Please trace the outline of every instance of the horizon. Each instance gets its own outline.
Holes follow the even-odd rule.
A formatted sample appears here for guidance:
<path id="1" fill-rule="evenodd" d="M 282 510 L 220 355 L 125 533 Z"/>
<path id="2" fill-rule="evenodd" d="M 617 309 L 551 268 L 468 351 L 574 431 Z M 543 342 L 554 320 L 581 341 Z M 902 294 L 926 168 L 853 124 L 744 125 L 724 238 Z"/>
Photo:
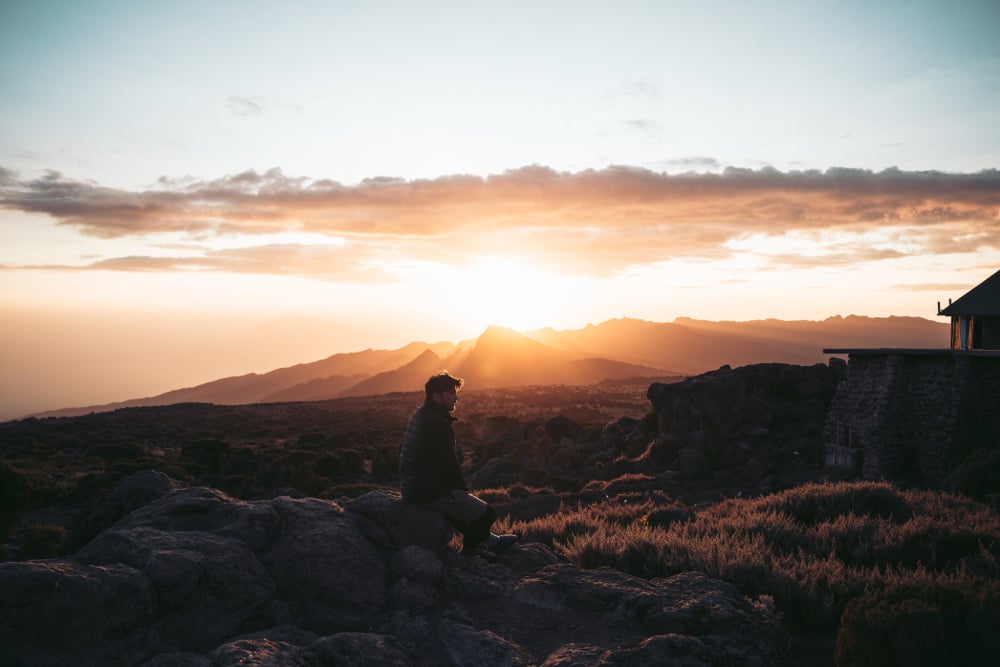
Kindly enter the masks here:
<path id="1" fill-rule="evenodd" d="M 880 318 L 851 314 L 845 316 L 838 314 L 815 320 L 784 320 L 772 318 L 739 321 L 733 320 L 713 321 L 682 316 L 666 322 L 627 317 L 614 318 L 572 329 L 556 329 L 552 327 L 543 327 L 530 330 L 518 330 L 502 325 L 489 324 L 474 337 L 430 340 L 412 339 L 389 346 L 366 346 L 324 352 L 316 357 L 305 359 L 299 358 L 265 367 L 243 368 L 229 373 L 203 374 L 185 382 L 177 382 L 168 386 L 161 385 L 155 389 L 138 389 L 156 385 L 136 385 L 129 395 L 120 394 L 105 400 L 87 400 L 81 397 L 93 395 L 85 391 L 69 392 L 66 396 L 79 396 L 75 403 L 70 399 L 64 399 L 62 405 L 50 404 L 40 407 L 36 405 L 30 409 L 22 407 L 11 408 L 11 404 L 0 404 L 0 422 L 53 413 L 93 408 L 102 408 L 120 403 L 151 398 L 170 392 L 190 389 L 220 380 L 230 380 L 252 375 L 263 376 L 275 371 L 313 364 L 344 355 L 356 355 L 368 352 L 392 352 L 402 350 L 413 345 L 424 345 L 426 351 L 437 345 L 451 345 L 455 354 L 462 349 L 473 349 L 486 334 L 499 329 L 537 342 L 553 350 L 545 340 L 545 333 L 570 334 L 582 332 L 614 323 L 631 322 L 659 325 L 677 325 L 683 328 L 692 324 L 704 324 L 709 331 L 714 327 L 729 325 L 794 324 L 826 324 L 833 320 L 848 323 L 852 320 L 874 320 L 915 319 L 947 327 L 948 323 L 912 316 L 887 316 Z M 668 375 L 692 373 L 684 370 L 663 368 L 663 372 Z M 624 358 L 612 354 L 599 357 L 615 361 Z M 103 366 L 90 369 L 96 373 L 107 371 Z M 723 363 L 741 366 L 728 357 Z M 588 351 L 577 359 L 593 358 Z M 946 348 L 946 338 L 942 336 L 941 349 Z M 759 363 L 781 361 L 774 357 Z M 707 367 L 697 372 L 706 372 L 716 369 Z M 414 391 L 421 391 L 419 383 L 414 386 Z M 833 353 L 827 357 L 844 356 Z M 26 369 L 25 376 L 29 374 L 31 369 Z"/>
<path id="2" fill-rule="evenodd" d="M 936 318 L 936 306 L 965 293 L 1000 268 L 1000 42 L 994 38 L 1000 7 L 990 2 L 886 4 L 855 1 L 803 5 L 632 1 L 609 6 L 562 2 L 480 6 L 444 1 L 422 6 L 386 0 L 357 7 L 303 0 L 254 8 L 238 2 L 15 2 L 0 5 L 0 367 L 0 405 L 64 407 L 84 393 L 100 404 L 360 349 L 395 349 L 411 341 L 469 340 L 492 324 L 520 331 L 577 329 L 620 317 L 665 323 L 684 317 L 714 322 L 776 319 L 818 321 L 839 314 Z"/>

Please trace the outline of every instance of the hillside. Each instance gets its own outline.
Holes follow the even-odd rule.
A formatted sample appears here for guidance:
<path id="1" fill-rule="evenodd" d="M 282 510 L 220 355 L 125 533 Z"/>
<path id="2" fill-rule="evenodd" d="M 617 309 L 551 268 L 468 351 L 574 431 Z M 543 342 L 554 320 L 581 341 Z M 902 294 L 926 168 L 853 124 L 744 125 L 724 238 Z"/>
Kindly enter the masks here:
<path id="1" fill-rule="evenodd" d="M 577 330 L 544 329 L 523 333 L 502 327 L 491 326 L 476 339 L 459 343 L 412 343 L 395 350 L 373 350 L 336 354 L 322 360 L 257 374 L 229 377 L 157 395 L 107 404 L 48 411 L 37 416 L 71 416 L 126 407 L 165 405 L 184 402 L 204 402 L 225 405 L 326 399 L 419 390 L 427 376 L 443 367 L 466 379 L 470 386 L 489 387 L 540 385 L 588 385 L 607 380 L 693 375 L 728 365 L 736 366 L 769 362 L 809 364 L 826 362 L 823 348 L 870 347 L 942 348 L 947 344 L 949 324 L 911 317 L 837 317 L 816 321 L 787 321 L 713 322 L 681 318 L 669 323 L 620 318 Z"/>
<path id="2" fill-rule="evenodd" d="M 611 358 L 691 374 L 712 370 L 726 364 L 734 366 L 771 362 L 806 364 L 826 362 L 823 348 L 872 348 L 881 347 L 904 348 L 942 348 L 948 345 L 948 324 L 915 317 L 876 318 L 853 316 L 844 317 L 836 316 L 820 321 L 786 321 L 773 319 L 742 322 L 716 322 L 679 318 L 668 324 L 631 319 L 618 319 L 572 331 L 539 330 L 526 333 L 531 337 L 552 347 L 577 354 Z"/>
<path id="3" fill-rule="evenodd" d="M 876 651 L 925 656 L 906 665 L 986 664 L 996 653 L 1000 527 L 995 509 L 955 493 L 893 487 L 892 482 L 839 482 L 853 473 L 823 467 L 821 431 L 832 395 L 845 368 L 837 362 L 804 367 L 778 364 L 725 368 L 671 384 L 467 389 L 455 427 L 469 485 L 496 507 L 499 531 L 519 534 L 520 542 L 495 559 L 459 555 L 446 521 L 397 500 L 398 449 L 407 417 L 423 398 L 419 391 L 321 401 L 230 406 L 192 404 L 126 409 L 71 418 L 22 420 L 0 424 L 0 562 L 0 610 L 0 664 L 182 664 L 591 665 L 692 664 L 853 665 Z M 529 360 L 546 358 L 546 347 L 516 340 Z M 916 622 L 927 624 L 927 636 L 910 632 Z M 885 657 L 877 664 L 905 664 Z"/>

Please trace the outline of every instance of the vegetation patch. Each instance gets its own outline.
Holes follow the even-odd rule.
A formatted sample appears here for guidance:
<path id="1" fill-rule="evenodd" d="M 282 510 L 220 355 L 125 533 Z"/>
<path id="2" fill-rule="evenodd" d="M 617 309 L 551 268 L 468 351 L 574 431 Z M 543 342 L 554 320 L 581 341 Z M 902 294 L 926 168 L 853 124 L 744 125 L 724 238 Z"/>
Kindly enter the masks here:
<path id="1" fill-rule="evenodd" d="M 610 566 L 645 578 L 664 577 L 693 569 L 729 581 L 750 597 L 770 595 L 790 628 L 801 633 L 829 635 L 835 631 L 846 604 L 866 594 L 900 584 L 995 582 L 1000 576 L 1000 516 L 988 506 L 960 496 L 925 490 L 904 490 L 883 482 L 843 482 L 834 484 L 812 484 L 754 499 L 728 499 L 682 520 L 663 523 L 649 519 L 663 508 L 662 499 L 633 500 L 614 498 L 580 507 L 562 507 L 558 513 L 528 521 L 506 521 L 501 528 L 547 544 L 587 568 Z"/>

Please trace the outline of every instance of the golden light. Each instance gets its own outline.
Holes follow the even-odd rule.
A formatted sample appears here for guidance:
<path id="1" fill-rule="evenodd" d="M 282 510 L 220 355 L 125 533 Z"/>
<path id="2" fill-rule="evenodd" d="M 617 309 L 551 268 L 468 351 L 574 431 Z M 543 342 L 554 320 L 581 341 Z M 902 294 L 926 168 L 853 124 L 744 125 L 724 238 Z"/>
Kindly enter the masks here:
<path id="1" fill-rule="evenodd" d="M 569 288 L 569 280 L 542 271 L 517 258 L 507 257 L 482 257 L 469 267 L 453 270 L 448 291 L 457 311 L 455 316 L 463 322 L 481 329 L 489 325 L 499 325 L 522 331 L 549 326 L 554 320 L 555 312 L 577 300 Z"/>

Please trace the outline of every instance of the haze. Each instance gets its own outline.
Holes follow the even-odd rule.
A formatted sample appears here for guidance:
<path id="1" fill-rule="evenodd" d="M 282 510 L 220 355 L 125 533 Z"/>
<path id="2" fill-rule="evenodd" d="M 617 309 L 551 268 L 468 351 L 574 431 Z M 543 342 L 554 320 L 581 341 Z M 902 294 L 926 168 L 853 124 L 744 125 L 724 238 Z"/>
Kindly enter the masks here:
<path id="1" fill-rule="evenodd" d="M 665 322 L 684 316 L 709 320 L 820 319 L 836 314 L 936 316 L 936 303 L 959 296 L 1000 267 L 1000 7 L 994 2 L 815 2 L 807 3 L 673 2 L 419 3 L 67 2 L 17 0 L 0 4 L 0 417 L 148 395 L 221 377 L 318 359 L 337 352 L 477 337 L 490 323 L 525 330 L 549 326 L 568 330 L 622 316 Z"/>

